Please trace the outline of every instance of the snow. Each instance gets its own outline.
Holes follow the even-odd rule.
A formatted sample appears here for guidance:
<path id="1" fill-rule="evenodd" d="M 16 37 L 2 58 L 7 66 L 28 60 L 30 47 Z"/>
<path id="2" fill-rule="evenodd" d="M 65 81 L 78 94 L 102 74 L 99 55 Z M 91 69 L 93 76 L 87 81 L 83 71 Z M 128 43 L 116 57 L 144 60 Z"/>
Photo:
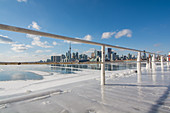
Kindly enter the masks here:
<path id="1" fill-rule="evenodd" d="M 51 76 L 46 76 L 50 73 L 46 73 L 38 71 L 34 71 L 35 73 L 40 74 L 45 78 L 43 80 L 11 81 L 6 81 L 0 82 L 0 98 L 0 113 L 8 113 L 12 112 L 25 113 L 31 112 L 42 113 L 50 112 L 69 113 L 106 113 L 113 112 L 118 113 L 127 112 L 134 113 L 138 112 L 145 113 L 152 113 L 160 112 L 169 113 L 170 109 L 170 105 L 169 101 L 170 95 L 169 96 L 170 86 L 170 69 L 166 67 L 163 69 L 158 66 L 156 70 L 153 70 L 142 68 L 142 75 L 135 73 L 135 69 L 122 70 L 116 71 L 106 71 L 106 85 L 101 87 L 100 82 L 100 70 L 80 69 L 83 71 L 78 71 L 74 74 L 61 74 L 55 73 Z"/>

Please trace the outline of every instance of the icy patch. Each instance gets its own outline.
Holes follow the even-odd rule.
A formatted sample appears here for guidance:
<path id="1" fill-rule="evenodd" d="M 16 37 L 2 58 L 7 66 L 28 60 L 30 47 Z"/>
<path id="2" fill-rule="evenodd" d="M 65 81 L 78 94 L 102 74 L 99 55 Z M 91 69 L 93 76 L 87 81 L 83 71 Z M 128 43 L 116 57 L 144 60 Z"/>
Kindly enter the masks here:
<path id="1" fill-rule="evenodd" d="M 4 105 L 0 105 L 0 109 L 2 109 L 7 108 L 7 104 L 2 104 Z"/>
<path id="2" fill-rule="evenodd" d="M 52 90 L 43 91 L 39 92 L 31 93 L 25 95 L 21 95 L 16 97 L 13 97 L 5 99 L 0 100 L 0 105 L 3 104 L 12 103 L 21 101 L 28 100 L 32 101 L 46 98 L 50 97 L 50 93 L 51 94 L 58 92 L 64 92 L 61 90 L 52 89 Z"/>
<path id="3" fill-rule="evenodd" d="M 111 79 L 122 77 L 129 77 L 135 74 L 136 72 L 136 70 L 127 70 L 123 71 L 116 71 L 111 73 L 108 77 L 109 78 L 113 78 Z"/>
<path id="4" fill-rule="evenodd" d="M 2 69 L 0 69 L 0 72 L 5 71 Z"/>
<path id="5" fill-rule="evenodd" d="M 89 110 L 88 109 L 86 113 L 96 113 L 96 111 L 92 109 Z"/>
<path id="6" fill-rule="evenodd" d="M 31 72 L 38 75 L 44 76 L 48 76 L 53 75 L 53 73 L 40 71 L 28 70 L 26 71 Z"/>
<path id="7" fill-rule="evenodd" d="M 51 104 L 51 102 L 49 101 L 45 101 L 41 103 L 44 105 Z"/>

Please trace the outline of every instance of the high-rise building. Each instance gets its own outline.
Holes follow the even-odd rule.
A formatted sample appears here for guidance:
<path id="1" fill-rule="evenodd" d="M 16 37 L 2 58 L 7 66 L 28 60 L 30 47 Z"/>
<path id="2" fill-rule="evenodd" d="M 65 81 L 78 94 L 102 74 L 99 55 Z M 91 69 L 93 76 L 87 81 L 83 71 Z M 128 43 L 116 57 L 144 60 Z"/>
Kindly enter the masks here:
<path id="1" fill-rule="evenodd" d="M 66 58 L 64 54 L 62 54 L 61 57 L 62 60 Z"/>
<path id="2" fill-rule="evenodd" d="M 108 48 L 108 55 L 107 53 L 108 60 L 111 60 L 111 56 L 112 50 L 111 48 Z"/>
<path id="3" fill-rule="evenodd" d="M 70 42 L 69 53 L 69 59 L 71 59 L 71 44 Z"/>
<path id="4" fill-rule="evenodd" d="M 109 60 L 113 61 L 116 60 L 116 53 L 112 52 L 111 55 L 111 59 Z"/>
<path id="5" fill-rule="evenodd" d="M 132 56 L 129 52 L 128 56 L 128 60 L 131 60 L 132 58 Z"/>
<path id="6" fill-rule="evenodd" d="M 51 62 L 60 62 L 61 60 L 61 56 L 51 56 Z"/>
<path id="7" fill-rule="evenodd" d="M 146 56 L 145 49 L 144 51 L 143 58 L 141 59 L 146 60 L 147 59 Z"/>
<path id="8" fill-rule="evenodd" d="M 95 53 L 91 53 L 91 58 L 95 58 Z"/>
<path id="9" fill-rule="evenodd" d="M 72 58 L 75 59 L 76 55 L 73 51 L 72 56 Z"/>
<path id="10" fill-rule="evenodd" d="M 95 54 L 95 59 L 97 56 L 97 52 L 96 48 L 94 52 Z"/>
<path id="11" fill-rule="evenodd" d="M 76 52 L 76 54 L 75 58 L 78 59 L 78 52 Z"/>

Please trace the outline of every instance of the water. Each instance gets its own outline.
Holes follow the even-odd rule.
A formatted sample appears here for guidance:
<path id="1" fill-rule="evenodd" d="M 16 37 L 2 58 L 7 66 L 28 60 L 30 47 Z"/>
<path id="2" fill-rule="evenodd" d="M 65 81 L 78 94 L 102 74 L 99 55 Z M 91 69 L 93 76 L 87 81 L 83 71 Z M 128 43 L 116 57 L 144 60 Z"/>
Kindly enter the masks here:
<path id="1" fill-rule="evenodd" d="M 122 63 L 105 64 L 105 70 L 108 71 L 125 70 L 126 69 L 136 69 L 136 62 L 132 62 L 126 63 L 120 62 Z M 79 69 L 89 69 L 100 70 L 101 69 L 101 65 L 99 64 L 87 64 L 89 65 L 85 64 L 78 65 L 76 64 L 59 64 L 61 65 L 57 64 L 59 65 L 55 65 L 53 66 L 66 67 L 70 67 L 71 69 L 71 67 Z M 141 64 L 141 67 L 145 67 L 146 65 L 145 64 Z"/>
<path id="2" fill-rule="evenodd" d="M 53 66 L 49 65 L 1 65 L 0 68 L 0 81 L 4 81 L 21 80 L 42 80 L 43 78 L 43 76 L 30 72 L 28 71 L 41 71 L 46 72 L 53 73 L 53 72 L 61 74 L 73 74 L 77 71 L 81 71 L 81 69 L 89 69 L 100 70 L 101 66 L 100 64 L 85 64 L 81 65 L 73 64 L 71 65 L 57 65 Z M 115 63 L 113 64 L 106 64 L 105 68 L 107 72 L 108 71 L 124 70 L 127 69 L 136 69 L 136 63 Z M 52 76 L 54 74 L 49 74 L 49 76 Z M 146 65 L 141 65 L 144 66 Z"/>

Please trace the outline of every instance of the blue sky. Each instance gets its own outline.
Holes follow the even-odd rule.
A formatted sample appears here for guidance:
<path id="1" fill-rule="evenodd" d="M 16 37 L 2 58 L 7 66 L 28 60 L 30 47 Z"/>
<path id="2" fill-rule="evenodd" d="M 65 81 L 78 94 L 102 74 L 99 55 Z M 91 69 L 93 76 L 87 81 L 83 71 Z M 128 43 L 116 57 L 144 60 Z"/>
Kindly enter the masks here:
<path id="1" fill-rule="evenodd" d="M 170 34 L 170 0 L 47 0 L 0 0 L 0 23 L 15 26 L 61 35 L 76 38 L 81 38 L 85 40 L 91 40 L 96 42 L 100 42 L 108 44 L 116 45 L 160 53 L 161 54 L 168 54 L 169 50 Z M 59 40 L 52 39 L 44 37 L 32 36 L 25 34 L 17 33 L 6 31 L 0 30 L 0 61 L 32 61 L 49 58 L 50 55 L 56 55 L 64 53 L 68 50 L 69 45 L 67 41 Z M 95 49 L 100 49 L 100 47 L 91 45 L 82 44 L 78 44 L 72 43 L 72 50 L 80 53 L 84 53 L 88 54 Z M 129 51 L 114 50 L 120 54 L 127 54 Z"/>

